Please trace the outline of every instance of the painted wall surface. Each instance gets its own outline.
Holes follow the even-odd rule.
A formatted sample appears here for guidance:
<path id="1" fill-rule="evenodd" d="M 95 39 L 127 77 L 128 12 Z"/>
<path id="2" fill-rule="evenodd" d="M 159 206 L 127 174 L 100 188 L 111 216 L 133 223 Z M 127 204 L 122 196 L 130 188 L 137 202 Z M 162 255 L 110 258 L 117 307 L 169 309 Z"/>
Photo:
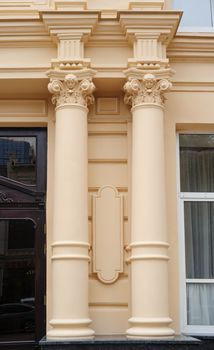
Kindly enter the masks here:
<path id="1" fill-rule="evenodd" d="M 66 20 L 63 16 L 58 19 L 46 18 L 47 12 L 63 10 L 74 19 L 76 10 L 84 11 L 86 7 L 93 12 L 93 20 L 87 20 L 87 13 L 79 29 L 87 26 L 87 32 L 84 39 L 84 54 L 77 61 L 86 64 L 84 59 L 90 59 L 89 68 L 95 70 L 93 81 L 96 87 L 94 94 L 96 102 L 89 108 L 88 121 L 88 236 L 90 261 L 89 266 L 89 316 L 92 321 L 91 328 L 98 334 L 124 334 L 128 327 L 128 320 L 131 314 L 130 305 L 130 254 L 128 246 L 131 242 L 131 216 L 132 118 L 131 110 L 124 102 L 124 92 L 123 87 L 127 79 L 124 71 L 138 62 L 133 47 L 133 27 L 136 20 L 134 32 L 139 29 L 139 18 L 129 19 L 131 25 L 122 22 L 118 11 L 131 11 L 146 9 L 143 14 L 155 18 L 153 22 L 156 31 L 160 30 L 158 14 L 170 8 L 170 1 L 117 1 L 117 10 L 112 1 L 89 0 L 87 1 L 53 1 L 49 3 L 38 1 L 33 2 L 27 1 L 25 9 L 17 0 L 17 6 L 9 8 L 9 3 L 0 2 L 0 18 L 4 19 L 0 32 L 0 127 L 11 126 L 47 126 L 48 134 L 47 207 L 47 328 L 51 329 L 49 322 L 53 317 L 51 245 L 53 241 L 54 163 L 55 135 L 55 111 L 47 87 L 49 80 L 46 71 L 54 70 L 51 74 L 59 68 L 54 66 L 53 59 L 57 59 L 57 34 L 57 25 L 62 26 Z M 177 190 L 178 177 L 177 170 L 177 131 L 214 131 L 214 116 L 213 101 L 214 97 L 213 66 L 213 35 L 176 34 L 177 26 L 180 14 L 176 12 L 176 19 L 170 19 L 177 23 L 172 25 L 165 56 L 169 58 L 169 64 L 163 63 L 165 58 L 161 57 L 158 64 L 165 64 L 164 69 L 169 66 L 175 71 L 172 77 L 172 89 L 166 96 L 164 119 L 165 171 L 167 232 L 169 247 L 168 277 L 169 281 L 169 315 L 172 320 L 172 327 L 178 335 L 181 331 L 180 324 L 180 271 L 179 232 Z M 64 71 L 75 75 L 77 70 L 70 67 Z M 148 151 L 154 147 L 155 142 L 151 139 L 148 145 Z M 147 188 L 153 188 L 153 179 L 148 179 Z M 136 62 L 128 61 L 135 56 Z M 157 20 L 158 30 L 155 26 Z"/>

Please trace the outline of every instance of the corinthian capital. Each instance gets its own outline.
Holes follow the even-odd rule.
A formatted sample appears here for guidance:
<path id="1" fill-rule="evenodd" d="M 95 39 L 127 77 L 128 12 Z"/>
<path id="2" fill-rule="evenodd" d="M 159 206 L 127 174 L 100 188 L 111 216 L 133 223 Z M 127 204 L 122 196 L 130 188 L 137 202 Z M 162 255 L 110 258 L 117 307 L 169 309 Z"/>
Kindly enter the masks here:
<path id="1" fill-rule="evenodd" d="M 86 107 L 94 102 L 93 92 L 95 89 L 95 87 L 91 79 L 91 78 L 79 80 L 76 76 L 72 74 L 66 75 L 64 80 L 56 79 L 52 79 L 48 85 L 48 90 L 52 95 L 53 93 L 52 102 L 58 106 L 65 104 L 79 104 Z"/>
<path id="2" fill-rule="evenodd" d="M 125 103 L 129 104 L 133 107 L 139 105 L 148 103 L 152 103 L 157 104 L 163 106 L 165 100 L 164 93 L 171 88 L 171 82 L 166 79 L 162 79 L 158 80 L 153 74 L 145 74 L 142 80 L 130 77 L 124 86 L 125 95 L 124 99 Z"/>

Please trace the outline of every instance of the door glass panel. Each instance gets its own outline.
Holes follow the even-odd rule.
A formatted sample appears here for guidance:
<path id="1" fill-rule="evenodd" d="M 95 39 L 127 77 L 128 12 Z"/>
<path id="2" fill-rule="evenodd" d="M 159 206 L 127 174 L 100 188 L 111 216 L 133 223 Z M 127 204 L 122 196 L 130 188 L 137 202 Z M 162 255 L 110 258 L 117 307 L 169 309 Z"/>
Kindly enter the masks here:
<path id="1" fill-rule="evenodd" d="M 15 136 L 13 137 L 0 137 L 0 175 L 19 182 L 30 185 L 36 185 L 36 137 L 25 137 Z"/>
<path id="2" fill-rule="evenodd" d="M 35 255 L 35 232 L 34 223 L 30 220 L 13 219 L 15 220 L 0 220 L 0 341 L 8 341 L 33 340 L 35 337 Z"/>

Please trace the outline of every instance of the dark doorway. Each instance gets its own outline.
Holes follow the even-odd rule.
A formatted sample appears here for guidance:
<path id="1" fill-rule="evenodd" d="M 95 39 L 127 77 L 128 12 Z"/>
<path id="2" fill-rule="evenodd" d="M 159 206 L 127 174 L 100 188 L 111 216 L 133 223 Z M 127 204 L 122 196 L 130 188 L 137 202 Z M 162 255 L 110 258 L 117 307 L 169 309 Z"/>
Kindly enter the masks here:
<path id="1" fill-rule="evenodd" d="M 45 335 L 45 234 L 44 230 L 45 224 L 45 202 L 46 180 L 46 128 L 1 128 L 0 133 L 0 349 L 32 349 L 38 346 L 38 341 Z"/>

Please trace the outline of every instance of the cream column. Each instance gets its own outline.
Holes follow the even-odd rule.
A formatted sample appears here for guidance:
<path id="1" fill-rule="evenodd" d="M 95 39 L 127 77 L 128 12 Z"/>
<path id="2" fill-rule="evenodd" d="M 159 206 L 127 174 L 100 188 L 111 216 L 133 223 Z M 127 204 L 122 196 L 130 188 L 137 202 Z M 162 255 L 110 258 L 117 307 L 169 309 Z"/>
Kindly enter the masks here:
<path id="1" fill-rule="evenodd" d="M 53 328 L 47 332 L 47 339 L 69 340 L 67 339 L 83 339 L 93 337 L 94 331 L 89 328 L 90 320 L 88 316 L 88 262 L 89 260 L 87 197 L 87 105 L 93 102 L 93 95 L 94 85 L 89 77 L 78 79 L 76 75 L 68 74 L 63 81 L 58 79 L 52 78 L 47 89 L 54 95 L 52 100 L 56 105 L 55 156 L 54 191 L 53 234 L 52 255 L 51 259 L 52 263 L 52 290 L 53 298 L 52 313 L 53 317 L 50 324 Z"/>
<path id="2" fill-rule="evenodd" d="M 167 79 L 158 79 L 152 74 L 146 73 L 142 79 L 129 78 L 124 88 L 126 93 L 125 102 L 132 105 L 133 128 L 132 145 L 132 201 L 130 258 L 131 268 L 131 310 L 130 327 L 127 331 L 127 338 L 162 338 L 173 337 L 174 331 L 169 327 L 170 321 L 168 307 L 168 258 L 167 251 L 168 247 L 166 228 L 165 183 L 164 140 L 164 98 L 163 94 L 171 85 Z"/>

